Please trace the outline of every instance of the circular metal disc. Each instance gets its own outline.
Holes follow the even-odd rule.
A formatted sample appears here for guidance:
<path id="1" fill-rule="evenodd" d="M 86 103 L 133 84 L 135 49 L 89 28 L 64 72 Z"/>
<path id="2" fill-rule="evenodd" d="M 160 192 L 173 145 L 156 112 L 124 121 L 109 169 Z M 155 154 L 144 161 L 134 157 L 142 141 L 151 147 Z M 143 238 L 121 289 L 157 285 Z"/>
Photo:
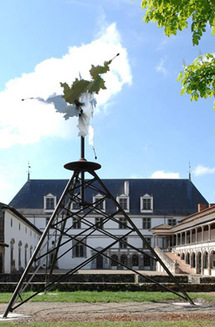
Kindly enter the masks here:
<path id="1" fill-rule="evenodd" d="M 66 169 L 76 171 L 74 170 L 87 171 L 92 171 L 97 170 L 101 168 L 101 165 L 97 163 L 93 162 L 89 162 L 85 160 L 81 159 L 81 160 L 75 162 L 71 162 L 64 165 L 65 170 Z"/>

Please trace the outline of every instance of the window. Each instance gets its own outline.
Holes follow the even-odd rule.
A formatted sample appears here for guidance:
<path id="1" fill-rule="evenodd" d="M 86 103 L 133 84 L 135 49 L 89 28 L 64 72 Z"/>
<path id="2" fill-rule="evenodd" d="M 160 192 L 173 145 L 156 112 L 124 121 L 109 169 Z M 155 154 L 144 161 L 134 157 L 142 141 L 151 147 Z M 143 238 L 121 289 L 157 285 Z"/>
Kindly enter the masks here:
<path id="1" fill-rule="evenodd" d="M 49 194 L 45 196 L 44 199 L 44 209 L 47 211 L 53 211 L 55 209 L 56 203 L 56 197 L 54 195 L 50 194 Z"/>
<path id="2" fill-rule="evenodd" d="M 21 249 L 22 251 L 22 243 L 23 242 L 19 241 L 18 246 L 18 270 L 20 270 L 22 266 L 21 258 L 22 256 Z"/>
<path id="3" fill-rule="evenodd" d="M 105 211 L 106 207 L 106 203 L 104 199 L 104 196 L 100 195 L 102 194 L 97 194 L 97 195 L 93 197 L 93 204 L 95 207 L 95 209 L 103 211 Z"/>
<path id="4" fill-rule="evenodd" d="M 127 265 L 128 261 L 128 257 L 124 254 L 122 256 L 121 254 L 120 261 L 121 265 Z"/>
<path id="5" fill-rule="evenodd" d="M 72 254 L 74 258 L 82 258 L 86 257 L 86 249 L 85 240 L 82 241 L 82 243 L 78 241 L 81 241 L 79 240 L 73 240 L 73 245 Z"/>
<path id="6" fill-rule="evenodd" d="M 125 217 L 120 217 L 119 220 L 119 229 L 126 229 L 127 227 L 127 221 Z"/>
<path id="7" fill-rule="evenodd" d="M 172 218 L 169 218 L 168 221 L 168 225 L 173 226 L 175 226 L 177 222 L 176 219 Z"/>
<path id="8" fill-rule="evenodd" d="M 149 266 L 147 267 L 151 266 L 151 258 L 149 256 L 145 255 L 143 257 L 144 266 Z"/>
<path id="9" fill-rule="evenodd" d="M 139 258 L 137 254 L 134 254 L 132 257 L 132 266 L 139 266 Z"/>
<path id="10" fill-rule="evenodd" d="M 10 242 L 10 257 L 11 257 L 10 261 L 11 261 L 10 263 L 11 267 L 11 271 L 14 271 L 15 270 L 15 266 L 14 253 L 14 247 L 15 241 L 13 237 Z"/>
<path id="11" fill-rule="evenodd" d="M 54 209 L 54 198 L 46 198 L 46 209 Z"/>
<path id="12" fill-rule="evenodd" d="M 151 218 L 143 218 L 143 229 L 147 230 L 151 228 Z"/>
<path id="13" fill-rule="evenodd" d="M 146 194 L 140 198 L 140 211 L 143 212 L 152 212 L 153 210 L 153 197 L 147 194 Z"/>
<path id="14" fill-rule="evenodd" d="M 104 225 L 103 218 L 101 217 L 96 217 L 95 219 L 95 223 L 97 228 L 103 229 Z"/>
<path id="15" fill-rule="evenodd" d="M 28 249 L 28 244 L 25 244 L 25 268 L 27 266 L 28 260 L 28 255 L 27 257 Z"/>
<path id="16" fill-rule="evenodd" d="M 81 227 L 81 223 L 80 219 L 73 217 L 73 228 L 76 229 L 80 229 Z"/>
<path id="17" fill-rule="evenodd" d="M 117 266 L 118 264 L 118 256 L 115 254 L 114 253 L 111 257 L 111 266 Z"/>
<path id="18" fill-rule="evenodd" d="M 151 237 L 146 237 L 148 236 L 144 237 L 146 241 L 147 241 L 150 246 L 151 244 Z M 148 248 L 144 241 L 143 242 L 143 248 Z"/>
<path id="19" fill-rule="evenodd" d="M 129 197 L 124 195 L 120 195 L 122 196 L 117 197 L 117 201 L 121 207 L 125 212 L 128 212 L 129 210 Z"/>
<path id="20" fill-rule="evenodd" d="M 119 248 L 122 249 L 126 249 L 127 247 L 127 238 L 125 237 L 121 240 L 120 240 L 119 244 Z"/>

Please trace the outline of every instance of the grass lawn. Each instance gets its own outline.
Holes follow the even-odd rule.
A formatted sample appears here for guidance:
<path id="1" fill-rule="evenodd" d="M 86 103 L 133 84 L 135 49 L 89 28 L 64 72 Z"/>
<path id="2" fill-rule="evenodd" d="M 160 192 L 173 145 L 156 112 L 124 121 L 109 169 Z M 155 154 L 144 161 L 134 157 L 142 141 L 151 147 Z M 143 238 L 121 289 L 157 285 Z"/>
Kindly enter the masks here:
<path id="1" fill-rule="evenodd" d="M 105 303 L 116 302 L 162 302 L 168 300 L 175 300 L 179 299 L 179 297 L 170 292 L 134 292 L 126 291 L 112 292 L 104 291 L 100 292 L 96 291 L 87 291 L 65 292 L 60 292 L 56 291 L 46 294 L 40 294 L 31 299 L 31 301 L 40 302 L 85 302 L 90 303 L 103 302 Z M 206 300 L 215 300 L 215 295 L 208 293 L 188 293 L 191 298 L 195 299 L 200 297 Z M 0 303 L 8 303 L 11 297 L 12 293 L 0 293 Z M 29 297 L 32 293 L 28 292 L 22 297 L 24 298 Z"/>

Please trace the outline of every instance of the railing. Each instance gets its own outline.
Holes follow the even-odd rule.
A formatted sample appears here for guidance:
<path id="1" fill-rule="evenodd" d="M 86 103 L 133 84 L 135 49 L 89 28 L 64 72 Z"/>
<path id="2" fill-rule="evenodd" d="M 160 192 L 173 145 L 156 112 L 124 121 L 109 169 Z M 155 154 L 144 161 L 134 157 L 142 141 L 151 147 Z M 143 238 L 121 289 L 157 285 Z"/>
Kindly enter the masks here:
<path id="1" fill-rule="evenodd" d="M 179 264 L 175 261 L 171 260 L 159 247 L 155 247 L 155 249 L 154 249 L 157 254 L 161 259 L 170 271 L 174 274 L 175 274 L 179 273 Z M 158 263 L 157 262 L 156 269 L 158 271 L 163 271 L 163 270 L 162 266 Z"/>

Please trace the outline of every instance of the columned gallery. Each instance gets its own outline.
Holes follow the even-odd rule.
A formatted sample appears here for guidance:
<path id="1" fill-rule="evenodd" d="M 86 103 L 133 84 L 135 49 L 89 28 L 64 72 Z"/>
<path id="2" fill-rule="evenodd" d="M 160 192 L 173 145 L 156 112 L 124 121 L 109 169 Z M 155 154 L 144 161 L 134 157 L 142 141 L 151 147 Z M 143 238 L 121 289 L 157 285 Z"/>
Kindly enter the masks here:
<path id="1" fill-rule="evenodd" d="M 196 274 L 209 275 L 215 276 L 215 205 L 211 203 L 207 209 L 206 205 L 199 205 L 198 212 L 181 220 L 178 225 L 172 227 L 163 225 L 160 225 L 150 230 L 154 233 L 155 244 L 163 244 L 162 250 L 165 252 L 174 252 L 182 260 L 191 267 L 195 269 Z"/>

